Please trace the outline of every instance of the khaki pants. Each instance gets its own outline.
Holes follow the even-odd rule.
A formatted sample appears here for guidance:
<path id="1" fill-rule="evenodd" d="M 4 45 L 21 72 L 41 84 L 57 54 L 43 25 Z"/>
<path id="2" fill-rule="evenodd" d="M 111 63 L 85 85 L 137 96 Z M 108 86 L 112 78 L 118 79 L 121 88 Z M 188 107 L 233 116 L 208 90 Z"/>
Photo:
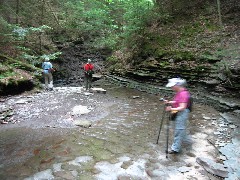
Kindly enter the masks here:
<path id="1" fill-rule="evenodd" d="M 52 73 L 44 73 L 45 87 L 47 89 L 52 89 L 53 87 L 53 78 Z"/>

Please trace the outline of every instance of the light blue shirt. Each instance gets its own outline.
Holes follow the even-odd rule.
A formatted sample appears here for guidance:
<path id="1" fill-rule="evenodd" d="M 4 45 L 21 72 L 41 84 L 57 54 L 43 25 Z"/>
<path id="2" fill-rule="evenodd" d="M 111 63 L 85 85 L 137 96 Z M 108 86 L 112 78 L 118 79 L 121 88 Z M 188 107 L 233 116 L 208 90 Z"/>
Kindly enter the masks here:
<path id="1" fill-rule="evenodd" d="M 52 64 L 51 63 L 47 61 L 48 62 L 44 62 L 42 65 L 43 71 L 45 73 L 50 73 L 48 71 L 51 67 L 52 69 Z"/>

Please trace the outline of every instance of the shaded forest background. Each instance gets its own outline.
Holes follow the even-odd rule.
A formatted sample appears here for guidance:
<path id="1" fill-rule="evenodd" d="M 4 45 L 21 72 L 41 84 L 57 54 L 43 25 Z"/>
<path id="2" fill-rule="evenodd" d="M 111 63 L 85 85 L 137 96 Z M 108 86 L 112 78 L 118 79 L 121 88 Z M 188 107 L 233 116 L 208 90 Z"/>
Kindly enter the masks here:
<path id="1" fill-rule="evenodd" d="M 138 81 L 164 85 L 169 77 L 179 75 L 187 79 L 189 83 L 196 87 L 203 86 L 216 93 L 231 94 L 238 95 L 240 88 L 239 80 L 240 70 L 240 30 L 239 26 L 240 6 L 238 0 L 142 0 L 67 0 L 0 0 L 0 93 L 4 95 L 31 89 L 39 84 L 41 77 L 41 62 L 47 57 L 55 63 L 61 62 L 63 50 L 80 43 L 93 50 L 109 52 L 107 57 L 103 59 L 108 73 L 125 77 L 129 77 Z"/>

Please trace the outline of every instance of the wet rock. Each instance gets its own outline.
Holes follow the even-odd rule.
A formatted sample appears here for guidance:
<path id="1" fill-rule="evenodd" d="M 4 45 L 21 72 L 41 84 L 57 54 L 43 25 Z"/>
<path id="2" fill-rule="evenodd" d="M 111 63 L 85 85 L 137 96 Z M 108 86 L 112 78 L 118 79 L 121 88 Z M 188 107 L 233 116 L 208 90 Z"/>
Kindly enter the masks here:
<path id="1" fill-rule="evenodd" d="M 100 79 L 104 76 L 100 74 L 95 74 L 97 73 L 93 74 L 93 78 Z"/>
<path id="2" fill-rule="evenodd" d="M 210 80 L 202 81 L 209 85 L 217 85 L 221 82 L 215 79 Z"/>
<path id="3" fill-rule="evenodd" d="M 238 126 L 234 125 L 230 125 L 228 126 L 232 129 L 234 129 Z"/>
<path id="4" fill-rule="evenodd" d="M 79 165 L 84 164 L 92 160 L 92 157 L 88 156 L 80 156 L 78 157 L 77 157 L 72 161 L 69 162 L 69 164 L 76 165 L 77 166 L 81 166 Z"/>
<path id="5" fill-rule="evenodd" d="M 192 170 L 192 168 L 184 166 L 179 168 L 178 167 L 178 171 L 182 173 L 188 172 Z"/>
<path id="6" fill-rule="evenodd" d="M 80 163 L 79 165 L 73 164 L 71 164 L 67 163 L 69 164 L 64 164 L 62 167 L 63 170 L 69 171 L 73 171 L 77 169 L 79 169 Z"/>
<path id="7" fill-rule="evenodd" d="M 121 175 L 116 178 L 119 180 L 131 180 L 133 178 L 131 176 L 127 175 Z"/>
<path id="8" fill-rule="evenodd" d="M 88 92 L 84 92 L 84 95 L 87 96 L 93 95 L 93 93 Z"/>
<path id="9" fill-rule="evenodd" d="M 57 127 L 55 126 L 45 125 L 47 126 L 44 127 L 55 128 Z"/>
<path id="10" fill-rule="evenodd" d="M 87 114 L 92 110 L 89 110 L 87 106 L 77 105 L 79 106 L 75 106 L 72 110 L 72 114 L 73 116 L 76 115 L 80 115 Z"/>
<path id="11" fill-rule="evenodd" d="M 233 138 L 235 139 L 232 139 L 232 143 L 230 143 L 225 146 L 220 148 L 219 150 L 222 154 L 226 156 L 227 160 L 225 162 L 224 160 L 224 165 L 230 170 L 229 175 L 229 180 L 233 179 L 235 178 L 231 178 L 236 176 L 240 177 L 239 174 L 240 176 L 239 162 L 240 152 L 239 148 L 235 148 L 240 146 L 240 142 L 239 141 L 237 138 Z"/>
<path id="12" fill-rule="evenodd" d="M 12 119 L 11 118 L 14 114 L 13 110 L 10 106 L 2 105 L 0 107 L 0 123 L 3 124 L 9 124 L 7 123 L 12 122 Z"/>
<path id="13" fill-rule="evenodd" d="M 149 162 L 154 163 L 156 163 L 160 160 L 151 158 L 150 157 Z"/>
<path id="14" fill-rule="evenodd" d="M 213 134 L 218 135 L 222 135 L 224 134 L 218 131 L 217 132 L 213 132 Z"/>
<path id="15" fill-rule="evenodd" d="M 102 88 L 91 88 L 90 92 L 100 93 L 105 94 L 106 94 L 106 90 Z"/>
<path id="16" fill-rule="evenodd" d="M 6 99 L 0 98 L 0 102 L 5 102 Z"/>
<path id="17" fill-rule="evenodd" d="M 240 110 L 234 110 L 233 112 L 239 115 L 240 115 Z"/>
<path id="18" fill-rule="evenodd" d="M 51 169 L 47 169 L 47 170 L 39 172 L 34 175 L 32 176 L 34 177 L 25 178 L 25 180 L 40 179 L 54 179 L 54 177 L 52 173 L 52 170 Z"/>
<path id="19" fill-rule="evenodd" d="M 234 125 L 240 126 L 240 122 L 238 117 L 233 115 L 234 114 L 230 113 L 225 112 L 227 113 L 222 113 L 220 114 L 222 117 L 223 118 L 229 123 L 232 124 L 236 124 Z"/>
<path id="20" fill-rule="evenodd" d="M 203 119 L 206 120 L 210 120 L 212 118 L 205 116 L 203 116 Z"/>
<path id="21" fill-rule="evenodd" d="M 202 166 L 203 166 L 204 169 L 210 173 L 218 176 L 226 178 L 227 176 L 228 178 L 228 172 L 225 168 L 225 166 L 219 163 L 217 163 L 210 159 L 201 157 L 197 157 L 196 161 Z"/>
<path id="22" fill-rule="evenodd" d="M 8 124 L 8 122 L 7 122 L 3 120 L 2 119 L 1 124 Z"/>
<path id="23" fill-rule="evenodd" d="M 215 87 L 215 91 L 217 92 L 221 92 L 222 93 L 227 92 L 226 88 L 225 88 L 220 85 L 219 85 Z"/>
<path id="24" fill-rule="evenodd" d="M 121 168 L 126 169 L 131 165 L 132 165 L 132 162 L 130 161 L 126 161 L 122 163 L 124 164 L 121 165 Z"/>
<path id="25" fill-rule="evenodd" d="M 12 109 L 8 106 L 4 105 L 0 105 L 0 112 L 1 114 L 7 111 L 11 110 Z"/>
<path id="26" fill-rule="evenodd" d="M 17 104 L 25 104 L 29 102 L 31 100 L 27 99 L 21 99 L 15 102 Z"/>
<path id="27" fill-rule="evenodd" d="M 167 176 L 166 172 L 162 170 L 158 169 L 156 169 L 152 171 L 147 171 L 147 173 L 150 177 L 154 178 L 152 177 L 163 177 Z"/>
<path id="28" fill-rule="evenodd" d="M 215 144 L 220 147 L 223 147 L 227 145 L 227 143 L 223 141 L 216 141 L 216 143 Z"/>
<path id="29" fill-rule="evenodd" d="M 56 177 L 60 177 L 62 179 L 67 180 L 71 180 L 76 178 L 72 175 L 72 173 L 68 171 L 57 171 L 59 172 L 55 172 L 54 174 Z"/>
<path id="30" fill-rule="evenodd" d="M 74 123 L 76 126 L 85 127 L 83 128 L 88 128 L 92 126 L 92 125 L 91 121 L 85 120 L 75 120 Z"/>
<path id="31" fill-rule="evenodd" d="M 61 171 L 61 169 L 62 163 L 56 163 L 58 164 L 53 164 L 53 172 Z"/>
<path id="32" fill-rule="evenodd" d="M 187 152 L 186 154 L 190 157 L 196 157 L 196 155 L 195 154 L 191 152 Z"/>
<path id="33" fill-rule="evenodd" d="M 226 156 L 221 155 L 220 154 L 219 159 L 224 161 L 227 160 Z"/>
<path id="34" fill-rule="evenodd" d="M 47 159 L 43 159 L 39 162 L 42 164 L 45 163 L 49 163 L 53 161 L 54 159 L 54 157 L 52 157 Z"/>

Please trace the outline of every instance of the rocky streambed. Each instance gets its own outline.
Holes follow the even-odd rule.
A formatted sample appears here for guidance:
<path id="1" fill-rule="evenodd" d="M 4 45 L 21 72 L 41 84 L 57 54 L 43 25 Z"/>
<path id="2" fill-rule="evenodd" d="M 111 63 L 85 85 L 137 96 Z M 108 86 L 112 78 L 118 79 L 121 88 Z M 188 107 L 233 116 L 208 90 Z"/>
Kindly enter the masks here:
<path id="1" fill-rule="evenodd" d="M 166 159 L 166 120 L 165 120 L 158 145 L 156 142 L 163 111 L 163 105 L 158 99 L 171 92 L 151 87 L 151 89 L 158 89 L 157 93 L 148 93 L 143 89 L 133 88 L 134 83 L 123 83 L 116 85 L 120 81 L 116 81 L 107 79 L 96 81 L 94 85 L 97 90 L 90 92 L 86 91 L 81 87 L 55 87 L 54 91 L 47 92 L 43 91 L 4 98 L 1 99 L 1 120 L 8 124 L 0 124 L 0 153 L 0 179 L 98 179 L 102 180 L 127 179 L 214 179 L 224 178 L 232 180 L 239 178 L 239 169 L 240 155 L 239 148 L 240 140 L 238 103 L 226 100 L 222 101 L 221 109 L 228 107 L 227 111 L 221 111 L 202 102 L 200 97 L 196 103 L 190 119 L 188 133 L 192 138 L 192 144 L 184 144 L 182 152 L 177 155 L 169 155 Z M 174 125 L 171 121 L 170 138 L 169 146 L 171 144 L 173 133 L 172 129 Z M 107 90 L 102 92 L 100 88 Z"/>

